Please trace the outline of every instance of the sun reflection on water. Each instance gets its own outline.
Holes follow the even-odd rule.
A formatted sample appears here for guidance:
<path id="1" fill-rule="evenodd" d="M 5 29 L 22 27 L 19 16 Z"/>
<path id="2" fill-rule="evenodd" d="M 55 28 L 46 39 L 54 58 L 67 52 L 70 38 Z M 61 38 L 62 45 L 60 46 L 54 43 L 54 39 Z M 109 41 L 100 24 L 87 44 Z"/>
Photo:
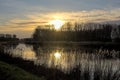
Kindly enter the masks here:
<path id="1" fill-rule="evenodd" d="M 61 56 L 60 52 L 56 52 L 55 54 L 54 52 L 54 56 L 56 59 L 60 59 L 61 57 Z"/>

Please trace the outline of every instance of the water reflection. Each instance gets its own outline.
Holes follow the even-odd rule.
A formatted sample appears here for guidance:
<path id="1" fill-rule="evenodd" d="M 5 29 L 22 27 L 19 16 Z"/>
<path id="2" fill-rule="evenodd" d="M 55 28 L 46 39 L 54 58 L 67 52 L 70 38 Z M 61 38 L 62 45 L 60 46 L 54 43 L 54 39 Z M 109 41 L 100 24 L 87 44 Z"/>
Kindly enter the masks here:
<path id="1" fill-rule="evenodd" d="M 24 44 L 19 44 L 16 48 L 10 47 L 8 47 L 5 51 L 7 54 L 8 52 L 10 56 L 11 55 L 13 57 L 20 57 L 26 60 L 35 60 L 36 59 L 36 55 L 32 49 L 32 46 L 29 46 L 29 47 Z"/>
<path id="2" fill-rule="evenodd" d="M 60 52 L 56 52 L 55 51 L 54 56 L 56 59 L 60 59 L 61 55 L 61 53 Z"/>
<path id="3" fill-rule="evenodd" d="M 27 60 L 31 60 L 34 61 L 35 65 L 41 65 L 50 68 L 56 68 L 66 73 L 67 73 L 76 68 L 77 68 L 82 71 L 81 72 L 89 71 L 92 73 L 89 75 L 93 75 L 93 71 L 94 72 L 98 70 L 102 71 L 102 75 L 104 75 L 108 73 L 109 71 L 114 73 L 119 70 L 120 70 L 120 62 L 119 57 L 120 52 L 119 51 L 111 50 L 113 51 L 105 50 L 97 50 L 93 52 L 82 51 L 81 49 L 75 48 L 74 49 L 69 47 L 45 47 L 37 46 L 37 48 L 34 44 L 34 46 L 30 45 L 29 46 L 24 44 L 19 44 L 16 48 L 10 47 L 6 48 L 6 50 L 4 50 L 12 56 L 15 57 L 20 57 Z M 110 57 L 112 59 L 106 59 Z"/>

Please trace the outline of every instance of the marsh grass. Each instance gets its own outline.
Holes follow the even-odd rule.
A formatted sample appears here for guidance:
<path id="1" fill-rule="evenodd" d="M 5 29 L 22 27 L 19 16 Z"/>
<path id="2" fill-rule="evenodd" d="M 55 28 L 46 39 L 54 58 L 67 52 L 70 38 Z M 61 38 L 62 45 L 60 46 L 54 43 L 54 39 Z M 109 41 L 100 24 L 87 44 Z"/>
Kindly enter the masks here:
<path id="1" fill-rule="evenodd" d="M 10 52 L 8 49 L 8 52 L 6 51 L 7 54 L 5 54 L 3 59 L 7 60 L 7 62 L 11 62 L 12 64 L 14 61 L 14 64 L 28 71 L 29 71 L 34 74 L 40 76 L 46 76 L 44 77 L 48 79 L 46 80 L 120 80 L 120 51 L 116 50 L 101 49 L 89 50 L 82 50 L 78 48 L 76 49 L 61 49 L 57 50 L 60 51 L 62 59 L 59 59 L 59 61 L 55 62 L 55 57 L 53 56 L 55 51 L 54 52 L 55 47 L 52 51 L 50 47 L 49 49 L 37 47 L 36 52 L 35 50 L 37 56 L 36 57 L 38 61 L 31 61 L 23 59 L 21 58 L 23 57 L 18 57 L 12 56 L 12 52 L 10 55 L 9 52 Z M 49 65 L 48 63 L 49 61 Z M 64 62 L 64 66 L 63 64 Z M 7 56 L 9 57 L 6 57 Z"/>

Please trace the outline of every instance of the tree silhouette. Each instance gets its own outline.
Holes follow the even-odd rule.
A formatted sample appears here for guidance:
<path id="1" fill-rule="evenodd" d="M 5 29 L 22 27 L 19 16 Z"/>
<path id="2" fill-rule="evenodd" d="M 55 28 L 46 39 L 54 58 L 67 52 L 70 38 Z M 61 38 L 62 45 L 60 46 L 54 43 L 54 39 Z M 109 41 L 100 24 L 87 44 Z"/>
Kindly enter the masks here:
<path id="1" fill-rule="evenodd" d="M 69 22 L 64 25 L 62 27 L 60 31 L 57 31 L 53 29 L 52 28 L 51 30 L 49 25 L 49 29 L 43 29 L 39 27 L 37 27 L 33 35 L 33 39 L 36 41 L 73 41 L 77 42 L 82 41 L 102 41 L 104 42 L 111 41 L 111 32 L 113 28 L 111 27 L 114 25 L 110 24 L 106 24 L 90 23 L 83 24 L 78 23 L 74 23 L 73 25 Z M 115 26 L 118 27 L 119 27 L 119 25 Z"/>

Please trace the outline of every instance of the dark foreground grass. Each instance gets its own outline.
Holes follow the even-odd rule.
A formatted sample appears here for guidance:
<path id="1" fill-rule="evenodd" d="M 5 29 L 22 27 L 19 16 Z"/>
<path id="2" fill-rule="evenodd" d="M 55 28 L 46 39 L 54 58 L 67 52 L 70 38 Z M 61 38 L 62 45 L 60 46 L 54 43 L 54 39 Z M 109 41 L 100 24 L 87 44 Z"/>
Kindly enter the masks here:
<path id="1" fill-rule="evenodd" d="M 46 80 L 44 78 L 40 78 L 27 72 L 22 69 L 12 65 L 10 65 L 4 62 L 0 61 L 0 80 Z"/>

